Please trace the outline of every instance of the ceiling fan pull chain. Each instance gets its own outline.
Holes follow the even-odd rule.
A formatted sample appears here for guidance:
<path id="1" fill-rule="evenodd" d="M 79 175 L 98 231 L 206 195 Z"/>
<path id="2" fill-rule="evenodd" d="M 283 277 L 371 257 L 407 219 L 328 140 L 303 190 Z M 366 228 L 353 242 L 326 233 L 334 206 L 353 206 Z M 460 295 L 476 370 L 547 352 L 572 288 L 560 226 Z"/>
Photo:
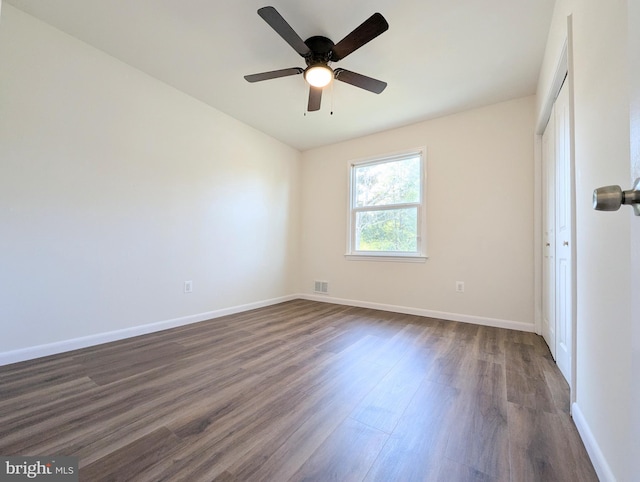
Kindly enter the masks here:
<path id="1" fill-rule="evenodd" d="M 333 115 L 334 97 L 334 82 L 331 82 L 331 109 L 330 113 L 331 117 Z"/>

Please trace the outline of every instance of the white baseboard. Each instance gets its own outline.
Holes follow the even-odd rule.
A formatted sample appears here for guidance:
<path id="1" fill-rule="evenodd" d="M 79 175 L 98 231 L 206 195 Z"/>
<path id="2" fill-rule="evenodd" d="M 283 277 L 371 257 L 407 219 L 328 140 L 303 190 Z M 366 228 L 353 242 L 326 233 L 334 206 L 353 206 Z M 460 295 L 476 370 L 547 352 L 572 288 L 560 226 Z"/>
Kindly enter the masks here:
<path id="1" fill-rule="evenodd" d="M 603 454 L 578 404 L 573 402 L 572 407 L 572 417 L 584 444 L 591 461 L 598 477 L 601 482 L 616 482 L 616 479 Z"/>
<path id="2" fill-rule="evenodd" d="M 325 295 L 299 294 L 298 298 L 315 301 L 367 308 L 400 313 L 468 323 L 486 326 L 516 330 L 528 332 L 535 332 L 535 324 L 529 323 L 469 315 L 436 311 L 424 309 L 385 304 L 363 301 L 338 298 Z"/>
<path id="3" fill-rule="evenodd" d="M 259 308 L 297 299 L 299 296 L 292 295 L 221 309 L 203 313 L 141 325 L 113 331 L 101 333 L 73 339 L 0 353 L 0 366 L 57 354 L 124 339 L 186 325 Z"/>
<path id="4" fill-rule="evenodd" d="M 164 330 L 176 327 L 229 315 L 297 299 L 301 299 L 374 309 L 441 319 L 530 332 L 535 330 L 534 324 L 469 315 L 450 313 L 393 305 L 307 294 L 296 294 L 212 311 L 108 332 L 101 333 L 73 339 L 0 353 L 0 366 L 57 354 Z"/>

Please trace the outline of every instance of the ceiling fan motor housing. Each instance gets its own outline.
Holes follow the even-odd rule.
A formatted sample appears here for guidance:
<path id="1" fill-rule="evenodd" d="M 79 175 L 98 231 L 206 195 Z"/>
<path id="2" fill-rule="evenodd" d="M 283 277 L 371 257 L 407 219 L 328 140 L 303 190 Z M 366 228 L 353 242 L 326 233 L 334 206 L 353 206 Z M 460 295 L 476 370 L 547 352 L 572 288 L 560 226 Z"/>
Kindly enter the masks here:
<path id="1" fill-rule="evenodd" d="M 329 39 L 323 36 L 313 36 L 304 41 L 311 51 L 305 58 L 306 64 L 310 66 L 318 64 L 327 64 L 331 59 L 332 50 L 335 44 Z"/>

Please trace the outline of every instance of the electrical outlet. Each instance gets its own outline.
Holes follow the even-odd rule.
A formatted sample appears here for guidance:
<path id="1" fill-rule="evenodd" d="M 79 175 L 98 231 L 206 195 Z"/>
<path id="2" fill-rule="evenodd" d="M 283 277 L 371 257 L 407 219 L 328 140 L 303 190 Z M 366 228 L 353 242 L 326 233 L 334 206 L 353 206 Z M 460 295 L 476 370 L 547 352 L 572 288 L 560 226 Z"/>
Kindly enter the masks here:
<path id="1" fill-rule="evenodd" d="M 193 289 L 193 282 L 190 280 L 184 282 L 184 292 L 187 293 L 192 293 Z"/>
<path id="2" fill-rule="evenodd" d="M 456 292 L 460 293 L 464 293 L 465 289 L 464 282 L 460 281 L 456 281 Z"/>

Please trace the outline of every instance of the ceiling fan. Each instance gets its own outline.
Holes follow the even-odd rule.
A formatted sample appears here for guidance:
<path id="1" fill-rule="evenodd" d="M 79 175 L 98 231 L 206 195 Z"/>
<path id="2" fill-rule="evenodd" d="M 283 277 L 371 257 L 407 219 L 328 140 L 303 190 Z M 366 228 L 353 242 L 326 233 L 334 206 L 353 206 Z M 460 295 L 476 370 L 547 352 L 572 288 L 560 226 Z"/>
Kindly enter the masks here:
<path id="1" fill-rule="evenodd" d="M 379 13 L 375 13 L 335 45 L 329 38 L 322 36 L 313 36 L 304 41 L 299 36 L 273 6 L 261 7 L 257 12 L 298 54 L 304 58 L 307 65 L 306 69 L 295 67 L 243 76 L 250 83 L 288 76 L 302 74 L 310 87 L 307 111 L 316 111 L 320 109 L 322 89 L 334 79 L 344 82 L 377 94 L 381 93 L 388 86 L 385 82 L 354 72 L 340 68 L 332 69 L 328 64 L 341 60 L 387 30 L 389 26 L 384 17 Z"/>

